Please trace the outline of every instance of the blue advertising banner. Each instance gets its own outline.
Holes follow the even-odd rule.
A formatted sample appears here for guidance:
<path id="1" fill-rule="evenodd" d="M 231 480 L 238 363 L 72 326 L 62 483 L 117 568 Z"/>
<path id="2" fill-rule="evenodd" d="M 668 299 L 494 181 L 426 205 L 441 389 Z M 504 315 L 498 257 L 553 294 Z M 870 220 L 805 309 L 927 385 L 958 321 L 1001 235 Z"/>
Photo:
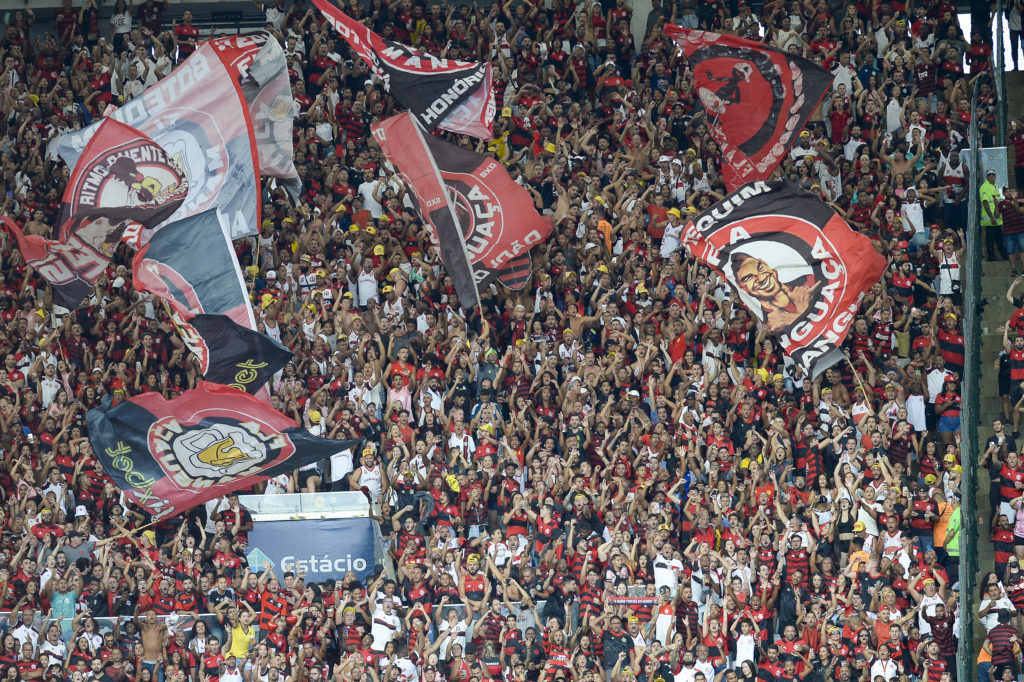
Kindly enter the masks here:
<path id="1" fill-rule="evenodd" d="M 261 571 L 264 561 L 268 561 L 279 576 L 288 571 L 296 572 L 305 571 L 307 581 L 319 582 L 330 578 L 341 579 L 349 571 L 353 571 L 362 582 L 375 571 L 375 535 L 372 520 L 367 518 L 345 518 L 341 519 L 316 519 L 269 521 L 255 521 L 253 530 L 249 535 L 249 551 L 247 558 L 253 571 Z"/>

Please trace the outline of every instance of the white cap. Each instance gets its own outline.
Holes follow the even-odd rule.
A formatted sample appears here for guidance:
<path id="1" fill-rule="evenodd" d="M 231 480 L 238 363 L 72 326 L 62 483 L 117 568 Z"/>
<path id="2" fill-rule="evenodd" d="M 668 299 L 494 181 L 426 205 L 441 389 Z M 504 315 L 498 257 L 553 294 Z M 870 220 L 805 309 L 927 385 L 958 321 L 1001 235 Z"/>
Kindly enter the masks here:
<path id="1" fill-rule="evenodd" d="M 78 505 L 75 509 L 75 515 L 74 513 L 75 518 L 82 517 L 88 517 L 88 511 L 84 505 Z"/>

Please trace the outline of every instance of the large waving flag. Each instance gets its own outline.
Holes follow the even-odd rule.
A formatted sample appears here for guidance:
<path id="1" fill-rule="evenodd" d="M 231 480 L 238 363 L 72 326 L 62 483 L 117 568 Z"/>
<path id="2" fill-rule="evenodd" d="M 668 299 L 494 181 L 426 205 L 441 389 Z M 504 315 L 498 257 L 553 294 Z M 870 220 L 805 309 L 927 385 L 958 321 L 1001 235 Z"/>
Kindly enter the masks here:
<path id="1" fill-rule="evenodd" d="M 432 240 L 439 246 L 443 263 L 454 284 L 462 305 L 467 308 L 479 303 L 479 290 L 496 280 L 512 290 L 525 285 L 531 270 L 530 247 L 546 240 L 554 226 L 551 218 L 539 215 L 529 194 L 510 177 L 502 164 L 492 158 L 455 146 L 425 132 L 407 111 L 374 125 L 371 130 L 389 161 L 413 189 L 419 215 L 432 229 Z"/>
<path id="2" fill-rule="evenodd" d="M 312 0 L 335 29 L 383 81 L 386 89 L 411 111 L 421 125 L 428 130 L 438 128 L 490 140 L 493 136 L 493 122 L 495 111 L 491 64 L 442 59 L 382 37 L 351 17 L 327 0 Z"/>
<path id="3" fill-rule="evenodd" d="M 248 108 L 242 94 L 240 85 L 219 57 L 215 46 L 206 41 L 170 74 L 113 112 L 108 118 L 128 124 L 149 136 L 164 149 L 186 176 L 189 191 L 180 207 L 155 229 L 215 207 L 219 208 L 225 219 L 223 225 L 232 239 L 256 234 L 260 220 L 256 145 Z M 60 136 L 51 144 L 69 166 L 74 166 L 101 124 L 95 124 L 82 130 Z M 143 243 L 151 237 L 151 230 L 140 235 Z"/>
<path id="4" fill-rule="evenodd" d="M 222 314 L 248 329 L 255 329 L 249 295 L 230 242 L 221 229 L 221 217 L 215 208 L 174 223 L 156 232 L 148 244 L 138 250 L 133 260 L 133 278 L 136 289 L 147 291 L 165 300 L 173 311 L 186 320 L 198 314 Z"/>
<path id="5" fill-rule="evenodd" d="M 833 79 L 830 73 L 806 59 L 767 47 L 760 43 L 731 36 L 665 24 L 664 33 L 675 40 L 686 56 L 693 72 L 696 91 L 706 116 L 708 125 L 726 163 L 722 176 L 728 189 L 732 190 L 744 183 L 767 179 L 788 153 L 800 132 L 822 99 Z"/>
<path id="6" fill-rule="evenodd" d="M 200 370 L 206 381 L 225 385 L 254 394 L 292 359 L 292 352 L 266 334 L 241 326 L 224 315 L 199 314 L 192 317 L 184 324 L 179 323 L 179 330 L 186 344 L 199 360 Z"/>
<path id="7" fill-rule="evenodd" d="M 754 317 L 776 334 L 784 351 L 813 377 L 844 357 L 839 349 L 855 317 L 861 297 L 883 276 L 886 262 L 867 237 L 853 231 L 837 213 L 817 197 L 787 181 L 747 183 L 705 211 L 684 229 L 682 241 L 693 257 L 711 266 L 725 278 Z"/>
<path id="8" fill-rule="evenodd" d="M 52 285 L 56 303 L 70 309 L 76 308 L 106 268 L 126 228 L 133 223 L 152 228 L 179 209 L 188 194 L 188 183 L 182 170 L 164 149 L 143 133 L 114 119 L 106 118 L 100 122 L 73 169 L 63 197 L 56 240 L 34 235 L 26 235 L 7 217 L 3 222 L 15 238 L 28 264 Z"/>
<path id="9" fill-rule="evenodd" d="M 239 82 L 243 96 L 248 106 L 257 148 L 260 174 L 278 179 L 293 201 L 297 200 L 302 185 L 293 162 L 293 121 L 298 109 L 291 90 L 286 56 L 280 44 L 265 31 L 213 39 L 211 43 L 216 49 L 220 58 Z"/>
<path id="10" fill-rule="evenodd" d="M 105 471 L 126 495 L 158 519 L 168 517 L 215 498 L 318 461 L 345 450 L 356 450 L 359 440 L 328 440 L 314 437 L 290 419 L 251 396 L 231 387 L 202 382 L 171 401 L 154 392 L 141 394 L 114 406 L 109 399 L 101 406 L 86 413 L 90 441 Z"/>

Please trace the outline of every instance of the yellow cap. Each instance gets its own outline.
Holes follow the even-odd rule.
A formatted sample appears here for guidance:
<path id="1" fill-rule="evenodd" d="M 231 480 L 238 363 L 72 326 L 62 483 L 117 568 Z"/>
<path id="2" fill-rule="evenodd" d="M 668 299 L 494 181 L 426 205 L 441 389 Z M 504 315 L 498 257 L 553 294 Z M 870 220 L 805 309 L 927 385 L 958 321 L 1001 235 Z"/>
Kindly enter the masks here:
<path id="1" fill-rule="evenodd" d="M 379 256 L 383 256 L 385 253 L 385 246 L 377 244 L 373 250 L 373 254 Z"/>
<path id="2" fill-rule="evenodd" d="M 446 477 L 446 481 L 450 489 L 455 492 L 460 492 L 460 485 L 457 478 L 454 474 L 450 474 Z"/>
<path id="3" fill-rule="evenodd" d="M 679 209 L 677 208 L 672 208 L 667 211 L 667 214 L 672 215 L 678 218 L 681 218 L 681 213 Z"/>
<path id="4" fill-rule="evenodd" d="M 381 291 L 386 294 L 394 291 L 394 287 L 390 285 L 386 285 L 382 287 Z"/>
<path id="5" fill-rule="evenodd" d="M 319 424 L 322 417 L 321 413 L 317 410 L 310 410 L 308 414 L 310 422 L 314 424 Z"/>
<path id="6" fill-rule="evenodd" d="M 853 532 L 860 532 L 866 530 L 866 526 L 864 522 L 860 521 L 856 521 L 853 526 Z"/>
<path id="7" fill-rule="evenodd" d="M 547 143 L 544 148 L 547 152 L 551 153 L 555 153 L 556 151 L 556 146 L 552 143 Z"/>
<path id="8" fill-rule="evenodd" d="M 348 228 L 350 232 L 358 232 L 360 229 L 358 225 L 356 224 L 350 224 L 349 228 Z"/>

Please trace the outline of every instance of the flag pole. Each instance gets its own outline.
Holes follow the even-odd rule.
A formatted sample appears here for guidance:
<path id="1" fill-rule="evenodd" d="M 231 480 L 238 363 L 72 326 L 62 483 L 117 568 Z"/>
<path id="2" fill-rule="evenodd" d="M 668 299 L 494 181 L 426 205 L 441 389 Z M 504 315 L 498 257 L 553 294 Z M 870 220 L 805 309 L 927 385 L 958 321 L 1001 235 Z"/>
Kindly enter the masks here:
<path id="1" fill-rule="evenodd" d="M 863 396 L 866 402 L 868 398 L 868 394 L 865 388 L 862 380 L 859 373 L 853 364 L 849 356 L 844 353 L 844 356 L 848 364 L 859 387 L 862 391 Z"/>

